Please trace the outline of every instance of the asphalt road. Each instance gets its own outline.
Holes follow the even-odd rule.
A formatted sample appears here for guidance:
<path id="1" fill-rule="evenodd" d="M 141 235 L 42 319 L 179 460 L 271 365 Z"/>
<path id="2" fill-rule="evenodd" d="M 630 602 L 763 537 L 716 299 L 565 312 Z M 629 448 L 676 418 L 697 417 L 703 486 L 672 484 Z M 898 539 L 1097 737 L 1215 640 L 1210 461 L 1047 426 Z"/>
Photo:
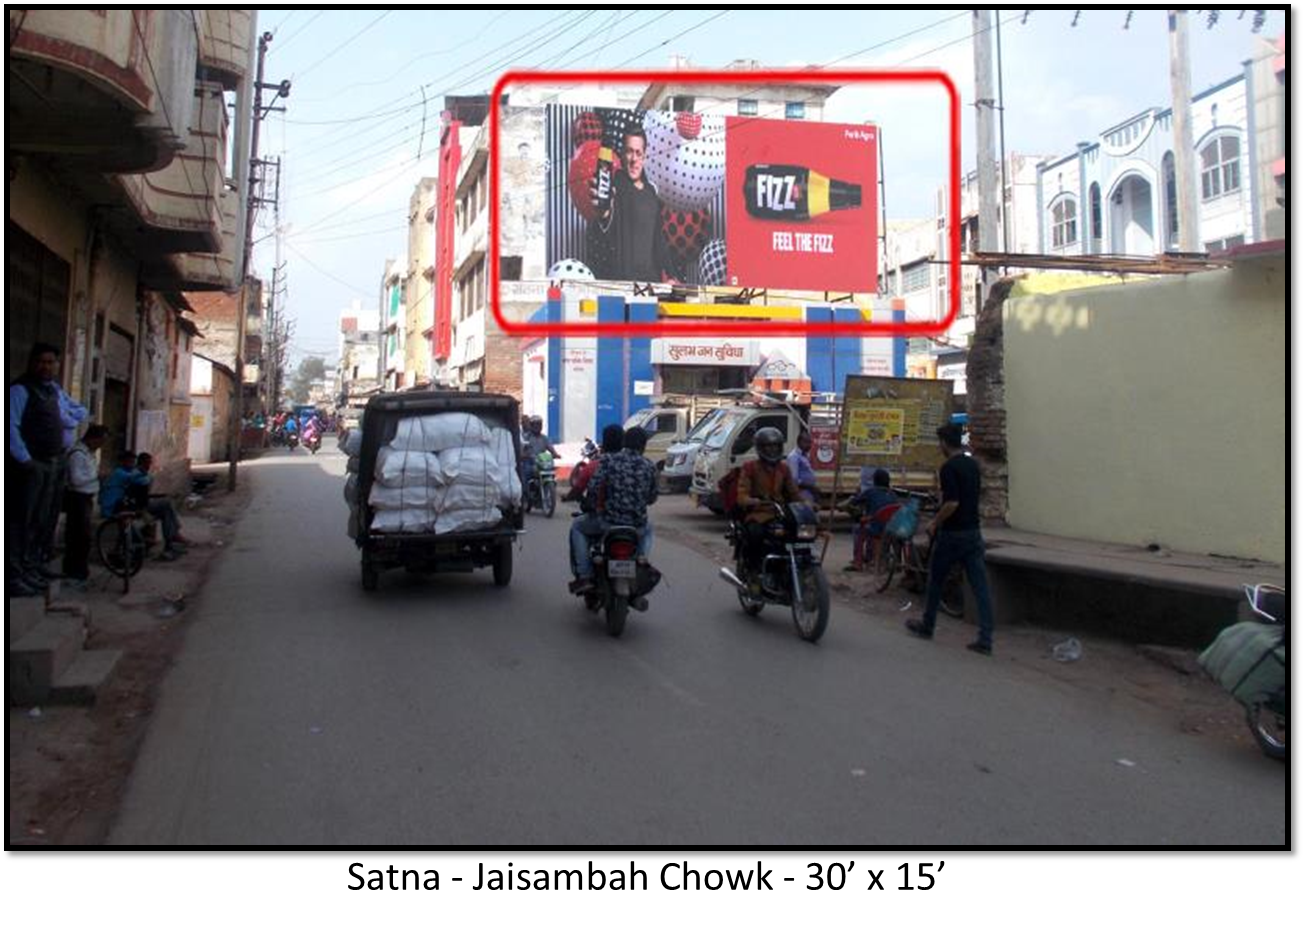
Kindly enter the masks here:
<path id="1" fill-rule="evenodd" d="M 360 589 L 358 552 L 345 533 L 344 460 L 330 441 L 319 457 L 279 452 L 244 467 L 255 498 L 201 597 L 180 660 L 170 673 L 111 840 L 115 844 L 932 844 L 1282 844 L 1286 826 L 1284 767 L 1249 751 L 1186 735 L 1132 704 L 1106 704 L 1031 672 L 969 653 L 954 639 L 925 643 L 903 634 L 898 614 L 878 620 L 836 606 L 824 641 L 806 645 L 776 608 L 748 619 L 708 558 L 661 535 L 653 557 L 667 578 L 618 640 L 565 592 L 567 517 L 529 517 L 510 588 L 495 589 L 488 573 L 428 577 L 387 572 L 376 594 Z"/>

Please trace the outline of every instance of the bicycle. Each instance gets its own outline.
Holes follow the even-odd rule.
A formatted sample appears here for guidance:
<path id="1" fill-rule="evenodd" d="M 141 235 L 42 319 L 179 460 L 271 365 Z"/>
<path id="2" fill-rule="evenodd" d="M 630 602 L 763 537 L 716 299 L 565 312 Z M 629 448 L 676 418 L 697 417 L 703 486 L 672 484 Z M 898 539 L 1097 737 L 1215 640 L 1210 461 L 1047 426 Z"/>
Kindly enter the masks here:
<path id="1" fill-rule="evenodd" d="M 888 532 L 879 541 L 881 546 L 874 558 L 876 573 L 876 592 L 883 593 L 889 589 L 898 571 L 902 575 L 901 586 L 908 591 L 926 594 L 933 543 L 931 537 L 921 549 L 915 537 L 914 525 L 908 525 L 911 535 L 904 537 Z M 964 609 L 963 586 L 963 571 L 957 563 L 949 572 L 943 584 L 939 607 L 948 617 L 962 617 Z M 908 493 L 912 497 L 920 500 L 918 513 L 934 513 L 941 505 L 934 496 Z"/>
<path id="2" fill-rule="evenodd" d="M 148 544 L 143 532 L 137 523 L 144 515 L 134 510 L 124 510 L 103 521 L 96 533 L 96 548 L 101 563 L 113 574 L 123 579 L 123 594 L 129 593 L 131 578 L 141 570 L 145 562 Z"/>

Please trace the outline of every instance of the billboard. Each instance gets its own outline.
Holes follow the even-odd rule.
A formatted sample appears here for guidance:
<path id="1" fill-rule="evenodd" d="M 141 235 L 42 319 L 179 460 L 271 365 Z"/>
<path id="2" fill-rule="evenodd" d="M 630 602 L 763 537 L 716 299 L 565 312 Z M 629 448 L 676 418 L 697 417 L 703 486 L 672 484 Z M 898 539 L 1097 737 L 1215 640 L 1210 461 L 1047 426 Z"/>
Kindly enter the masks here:
<path id="1" fill-rule="evenodd" d="M 547 250 L 550 278 L 826 291 L 870 292 L 877 290 L 877 127 L 693 113 L 554 105 L 546 107 L 546 144 L 548 149 Z"/>

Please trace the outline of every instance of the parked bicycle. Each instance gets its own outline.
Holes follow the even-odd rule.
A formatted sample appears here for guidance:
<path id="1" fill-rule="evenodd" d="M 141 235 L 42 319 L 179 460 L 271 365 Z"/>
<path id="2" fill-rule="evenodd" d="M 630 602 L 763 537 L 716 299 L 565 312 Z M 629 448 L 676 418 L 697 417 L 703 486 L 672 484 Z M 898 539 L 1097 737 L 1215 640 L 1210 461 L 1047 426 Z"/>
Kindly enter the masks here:
<path id="1" fill-rule="evenodd" d="M 142 527 L 144 515 L 138 511 L 127 509 L 105 520 L 96 531 L 96 547 L 100 561 L 111 573 L 123 579 L 123 594 L 130 592 L 130 579 L 141 570 L 146 558 L 149 542 Z"/>
<path id="2" fill-rule="evenodd" d="M 920 515 L 933 514 L 940 508 L 940 500 L 934 495 L 910 492 L 902 504 L 889 512 L 885 511 L 885 529 L 878 541 L 870 561 L 875 572 L 875 589 L 880 593 L 886 592 L 899 574 L 901 587 L 912 592 L 926 594 L 929 568 L 933 545 L 932 539 L 918 536 Z M 960 618 L 964 612 L 963 571 L 958 563 L 949 573 L 943 585 L 940 608 L 946 615 Z"/>

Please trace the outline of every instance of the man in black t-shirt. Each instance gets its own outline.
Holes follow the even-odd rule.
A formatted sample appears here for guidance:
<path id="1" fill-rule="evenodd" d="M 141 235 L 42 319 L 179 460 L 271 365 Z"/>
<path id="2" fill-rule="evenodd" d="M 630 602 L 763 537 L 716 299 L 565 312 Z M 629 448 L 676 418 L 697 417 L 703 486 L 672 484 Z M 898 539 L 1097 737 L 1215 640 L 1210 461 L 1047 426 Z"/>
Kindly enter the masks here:
<path id="1" fill-rule="evenodd" d="M 981 475 L 977 462 L 962 451 L 962 428 L 954 423 L 938 428 L 938 437 L 947 459 L 939 471 L 943 504 L 926 529 L 933 538 L 926 603 L 922 619 L 906 621 L 907 630 L 922 638 L 932 638 L 945 578 L 956 564 L 962 564 L 980 612 L 978 638 L 967 647 L 972 651 L 986 655 L 992 653 L 993 611 L 984 562 L 985 546 L 981 535 L 978 504 L 981 484 Z"/>

